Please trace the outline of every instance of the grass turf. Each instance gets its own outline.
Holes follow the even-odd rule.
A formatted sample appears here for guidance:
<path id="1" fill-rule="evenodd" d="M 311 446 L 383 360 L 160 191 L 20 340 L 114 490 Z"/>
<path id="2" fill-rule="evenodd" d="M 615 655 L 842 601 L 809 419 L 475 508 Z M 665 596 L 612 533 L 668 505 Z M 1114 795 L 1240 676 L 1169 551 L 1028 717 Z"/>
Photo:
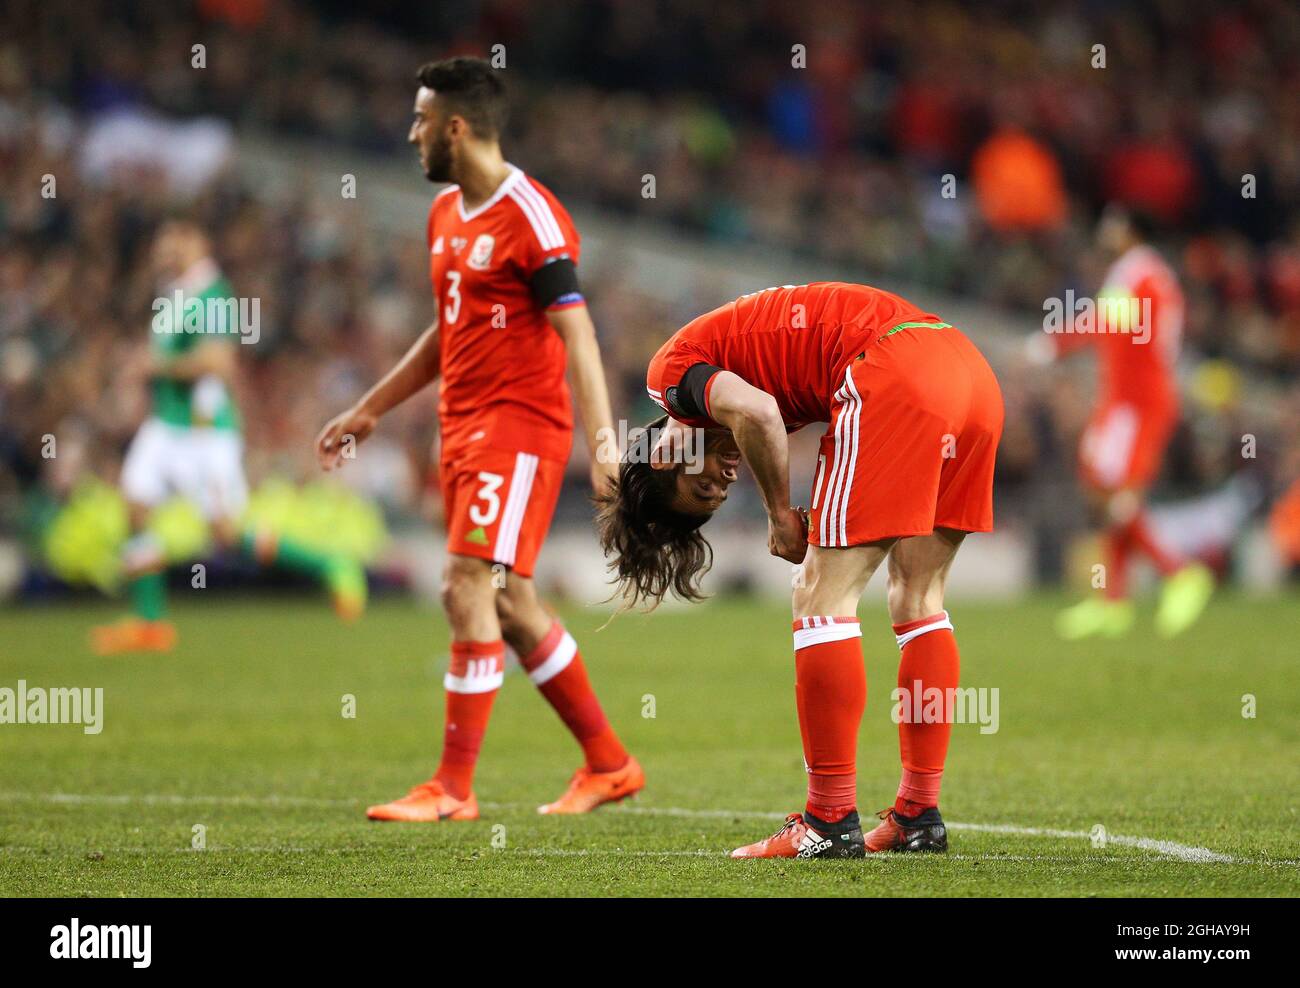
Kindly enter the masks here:
<path id="1" fill-rule="evenodd" d="M 355 626 L 339 627 L 324 606 L 296 599 L 177 604 L 173 609 L 183 640 L 173 655 L 94 659 L 85 648 L 86 628 L 115 614 L 108 606 L 0 610 L 0 687 L 103 686 L 104 730 L 89 737 L 76 725 L 0 725 L 0 895 L 35 895 L 1174 895 L 1294 895 L 1297 891 L 1297 742 L 1300 738 L 1296 600 L 1221 597 L 1186 638 L 1163 643 L 1144 628 L 1123 641 L 1062 645 L 1049 632 L 1057 598 L 953 607 L 967 686 L 999 688 L 999 731 L 956 725 L 942 804 L 953 826 L 948 857 L 890 855 L 850 862 L 731 862 L 724 851 L 775 830 L 783 813 L 802 806 L 802 771 L 786 610 L 781 606 L 722 599 L 689 609 L 622 617 L 598 633 L 603 614 L 574 608 L 565 613 L 608 714 L 648 772 L 649 787 L 638 800 L 579 818 L 539 818 L 533 808 L 559 794 L 580 759 L 578 749 L 525 676 L 510 675 L 496 702 L 475 785 L 484 812 L 479 822 L 430 825 L 370 824 L 364 805 L 393 798 L 430 774 L 440 743 L 445 630 L 436 612 L 383 602 Z M 898 772 L 896 729 L 888 717 L 898 655 L 883 610 L 863 607 L 870 700 L 861 737 L 859 789 L 864 815 L 891 802 Z M 1233 861 L 1191 861 L 1118 841 L 1098 847 L 1084 835 L 1100 823 L 1108 832 L 1209 849 Z M 961 823 L 1068 831 L 1070 837 L 964 829 Z M 356 718 L 342 717 L 344 694 L 355 696 Z M 1256 697 L 1257 717 L 1241 716 L 1247 693 Z M 197 824 L 207 847 L 192 848 Z"/>

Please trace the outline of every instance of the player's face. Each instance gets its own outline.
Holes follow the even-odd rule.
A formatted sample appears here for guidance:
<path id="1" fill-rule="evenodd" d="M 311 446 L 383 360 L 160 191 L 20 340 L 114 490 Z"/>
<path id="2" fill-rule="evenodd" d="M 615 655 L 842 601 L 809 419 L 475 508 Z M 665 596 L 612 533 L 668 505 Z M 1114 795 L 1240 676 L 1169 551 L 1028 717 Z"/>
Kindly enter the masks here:
<path id="1" fill-rule="evenodd" d="M 152 262 L 157 277 L 164 281 L 173 280 L 180 277 L 190 265 L 200 258 L 207 248 L 200 234 L 180 224 L 170 223 L 160 229 L 152 246 Z"/>
<path id="2" fill-rule="evenodd" d="M 1103 212 L 1096 229 L 1096 243 L 1104 251 L 1110 254 L 1117 254 L 1122 253 L 1128 243 L 1130 235 L 1129 223 L 1122 212 L 1112 208 L 1108 208 Z"/>
<path id="3" fill-rule="evenodd" d="M 448 122 L 437 103 L 434 91 L 422 86 L 418 90 L 413 110 L 414 119 L 407 139 L 417 150 L 422 168 L 430 181 L 437 183 L 452 181 L 452 145 Z"/>
<path id="4" fill-rule="evenodd" d="M 741 454 L 730 432 L 710 429 L 706 434 L 702 469 L 698 472 L 689 472 L 684 464 L 675 473 L 676 492 L 672 505 L 674 510 L 691 515 L 712 515 L 728 497 L 728 487 L 737 480 Z"/>

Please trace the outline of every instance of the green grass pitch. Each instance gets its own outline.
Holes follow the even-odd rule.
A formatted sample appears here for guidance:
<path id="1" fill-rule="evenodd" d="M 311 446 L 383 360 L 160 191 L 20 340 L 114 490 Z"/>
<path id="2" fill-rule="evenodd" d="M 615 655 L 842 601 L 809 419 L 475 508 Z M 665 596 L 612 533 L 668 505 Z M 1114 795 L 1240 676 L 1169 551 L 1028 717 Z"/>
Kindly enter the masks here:
<path id="1" fill-rule="evenodd" d="M 0 895 L 34 895 L 725 895 L 1070 895 L 1295 895 L 1299 887 L 1300 605 L 1293 597 L 1251 600 L 1224 595 L 1186 638 L 1164 643 L 1143 629 L 1124 641 L 1065 645 L 1051 637 L 1055 597 L 1002 605 L 958 603 L 951 609 L 963 655 L 963 685 L 999 689 L 999 731 L 982 736 L 974 724 L 955 727 L 942 802 L 952 841 L 948 857 L 890 855 L 850 862 L 732 862 L 725 851 L 766 834 L 802 802 L 803 780 L 786 607 L 733 600 L 618 619 L 602 632 L 600 612 L 572 607 L 565 612 L 608 714 L 648 772 L 648 789 L 634 801 L 579 818 L 541 818 L 534 807 L 558 795 L 581 757 L 558 720 L 522 674 L 511 674 L 498 696 L 475 783 L 484 814 L 478 823 L 369 824 L 363 807 L 398 796 L 432 770 L 439 745 L 447 633 L 435 611 L 383 602 L 355 626 L 339 626 L 324 605 L 305 600 L 178 602 L 173 611 L 183 639 L 173 655 L 96 659 L 85 650 L 86 629 L 116 613 L 109 605 L 0 610 L 0 685 L 104 687 L 104 731 L 89 737 L 76 725 L 0 725 Z M 882 608 L 863 606 L 869 701 L 860 743 L 859 791 L 864 815 L 891 802 L 898 775 L 896 728 L 888 717 L 898 655 Z M 1255 696 L 1256 717 L 1242 717 L 1244 694 Z M 342 717 L 345 693 L 355 697 L 355 718 Z M 1099 824 L 1111 838 L 1100 847 L 1089 836 Z M 193 849 L 197 825 L 207 846 Z"/>

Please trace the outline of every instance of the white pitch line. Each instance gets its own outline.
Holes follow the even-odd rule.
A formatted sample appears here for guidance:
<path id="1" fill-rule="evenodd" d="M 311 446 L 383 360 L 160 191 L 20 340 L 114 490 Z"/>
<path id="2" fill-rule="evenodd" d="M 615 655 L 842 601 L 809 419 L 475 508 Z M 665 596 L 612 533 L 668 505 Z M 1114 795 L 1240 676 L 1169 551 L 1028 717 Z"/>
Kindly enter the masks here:
<path id="1" fill-rule="evenodd" d="M 359 807 L 360 801 L 286 796 L 229 796 L 158 794 L 88 794 L 0 792 L 0 800 L 22 799 L 65 804 L 107 804 L 186 805 L 190 804 L 233 805 Z M 1234 857 L 1205 848 L 1166 840 L 1119 834 L 1107 834 L 1107 843 L 1146 851 L 1190 863 L 1234 863 Z M 699 809 L 688 808 L 624 805 L 612 809 L 614 813 L 700 819 L 718 819 L 741 818 L 780 820 L 784 814 L 766 811 Z M 1003 824 L 953 823 L 946 824 L 952 830 L 1067 839 L 1093 839 L 1090 832 Z M 509 811 L 532 809 L 528 804 L 483 802 L 479 805 L 487 809 Z"/>
<path id="2" fill-rule="evenodd" d="M 187 847 L 101 846 L 83 849 L 87 853 L 151 855 L 164 853 L 190 855 L 249 854 L 308 854 L 327 855 L 366 854 L 378 851 L 404 851 L 414 853 L 428 853 L 429 845 L 370 844 L 326 847 L 282 846 L 212 846 L 201 850 Z M 604 848 L 582 849 L 544 848 L 510 848 L 483 850 L 478 847 L 447 847 L 442 850 L 449 852 L 467 851 L 485 858 L 498 854 L 513 854 L 531 857 L 593 857 L 606 856 L 660 858 L 665 857 L 729 857 L 727 850 L 637 849 Z M 942 856 L 942 860 L 978 861 L 983 863 L 1020 862 L 1076 864 L 1083 860 L 1090 864 L 1103 863 L 1121 863 L 1132 859 L 1114 855 L 1090 855 L 1085 859 L 1067 855 L 983 854 L 948 853 Z M 37 855 L 46 857 L 61 849 L 44 846 L 0 846 L 0 859 L 6 855 Z M 911 855 L 870 855 L 865 858 L 881 868 L 894 864 L 904 868 Z M 1299 861 L 1277 860 L 1266 863 L 1296 865 Z"/>

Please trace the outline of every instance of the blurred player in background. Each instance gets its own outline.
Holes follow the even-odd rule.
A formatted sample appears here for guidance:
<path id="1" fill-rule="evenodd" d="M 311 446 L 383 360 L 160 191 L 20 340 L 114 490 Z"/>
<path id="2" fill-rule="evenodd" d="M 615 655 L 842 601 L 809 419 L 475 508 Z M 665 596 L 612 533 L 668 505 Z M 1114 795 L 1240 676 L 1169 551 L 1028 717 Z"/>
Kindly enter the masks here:
<path id="1" fill-rule="evenodd" d="M 473 820 L 479 815 L 472 778 L 509 647 L 583 748 L 585 761 L 559 799 L 538 809 L 544 813 L 579 813 L 630 795 L 644 786 L 643 770 L 621 745 L 594 694 L 575 641 L 539 600 L 531 576 L 557 501 L 572 441 L 573 423 L 566 362 L 591 452 L 593 490 L 601 493 L 616 475 L 617 463 L 597 454 L 613 420 L 595 332 L 578 285 L 579 237 L 566 210 L 548 190 L 503 159 L 499 139 L 506 115 L 505 85 L 485 60 L 461 57 L 422 66 L 409 137 L 429 181 L 454 183 L 434 198 L 426 229 L 437 318 L 396 366 L 355 405 L 325 425 L 317 444 L 323 467 L 330 469 L 373 430 L 381 416 L 440 377 L 441 478 L 450 551 L 442 598 L 452 632 L 451 667 L 445 677 L 446 717 L 442 759 L 433 777 L 394 802 L 369 808 L 370 819 L 404 821 Z"/>
<path id="2" fill-rule="evenodd" d="M 1156 538 L 1148 517 L 1146 501 L 1149 488 L 1157 478 L 1180 411 L 1175 370 L 1184 324 L 1184 298 L 1175 273 L 1149 243 L 1151 230 L 1144 214 L 1113 205 L 1104 211 L 1097 229 L 1098 246 L 1112 260 L 1097 300 L 1094 324 L 1085 331 L 1036 334 L 1030 341 L 1030 357 L 1041 364 L 1093 344 L 1099 359 L 1100 398 L 1081 440 L 1079 458 L 1082 479 L 1095 510 L 1103 520 L 1106 557 L 1104 596 L 1089 597 L 1058 615 L 1057 628 L 1061 637 L 1072 640 L 1095 635 L 1119 637 L 1132 629 L 1136 617 L 1128 583 L 1132 561 L 1138 553 L 1149 558 L 1164 579 L 1155 619 L 1156 632 L 1168 638 L 1189 628 L 1202 613 L 1213 592 L 1213 576 L 1208 567 L 1187 561 Z"/>
<path id="3" fill-rule="evenodd" d="M 152 511 L 170 497 L 180 495 L 195 504 L 220 546 L 240 549 L 266 566 L 273 564 L 310 575 L 328 588 L 339 616 L 352 620 L 364 610 L 366 595 L 365 571 L 351 558 L 320 553 L 266 531 L 243 531 L 241 520 L 249 492 L 243 469 L 239 413 L 231 396 L 241 329 L 234 292 L 213 258 L 209 239 L 198 225 L 185 219 L 164 222 L 153 243 L 152 262 L 160 283 L 160 307 L 156 307 L 149 349 L 141 371 L 149 381 L 151 411 L 128 447 L 120 481 L 128 509 L 131 533 L 121 555 L 132 612 L 127 618 L 92 630 L 92 647 L 100 654 L 170 650 L 178 640 L 175 626 L 166 619 L 165 557 L 160 538 L 148 528 Z M 179 309 L 173 303 L 178 291 L 183 304 Z"/>
<path id="4" fill-rule="evenodd" d="M 670 416 L 651 432 L 625 456 L 615 491 L 602 499 L 599 529 L 628 606 L 642 600 L 655 604 L 671 591 L 687 599 L 699 599 L 698 582 L 712 556 L 699 530 L 726 500 L 742 456 L 753 472 L 769 516 L 769 552 L 803 567 L 793 595 L 796 700 L 807 775 L 807 805 L 770 838 L 736 849 L 733 858 L 852 857 L 883 851 L 946 851 L 948 835 L 937 805 L 952 723 L 944 715 L 915 722 L 907 712 L 899 723 L 902 774 L 895 802 L 864 838 L 857 811 L 856 750 L 867 690 L 856 605 L 876 568 L 888 559 L 888 605 L 900 654 L 898 685 L 909 696 L 957 689 L 960 655 L 943 599 L 948 571 L 967 533 L 991 531 L 993 470 L 1004 414 L 997 378 L 974 345 L 957 329 L 891 293 L 862 285 L 819 283 L 766 289 L 706 313 L 680 330 L 655 354 L 648 371 L 647 392 Z M 790 505 L 787 434 L 814 422 L 830 423 L 821 442 L 809 513 Z M 692 429 L 708 429 L 703 456 L 690 465 L 681 454 L 692 446 Z"/>

